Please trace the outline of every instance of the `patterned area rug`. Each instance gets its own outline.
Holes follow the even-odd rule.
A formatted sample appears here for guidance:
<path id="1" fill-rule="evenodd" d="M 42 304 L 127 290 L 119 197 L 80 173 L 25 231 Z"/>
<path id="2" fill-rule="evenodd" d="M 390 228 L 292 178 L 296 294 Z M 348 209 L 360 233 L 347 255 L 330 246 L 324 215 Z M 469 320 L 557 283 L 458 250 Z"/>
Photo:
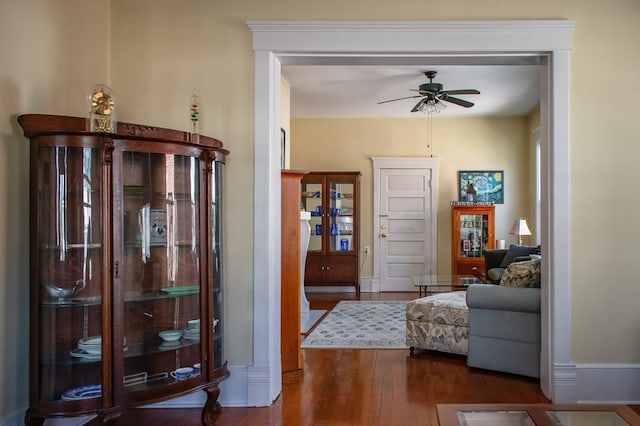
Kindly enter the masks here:
<path id="1" fill-rule="evenodd" d="M 406 337 L 406 301 L 341 301 L 330 312 L 303 341 L 301 345 L 302 348 L 355 348 L 378 349 L 403 349 L 408 348 L 405 341 Z"/>

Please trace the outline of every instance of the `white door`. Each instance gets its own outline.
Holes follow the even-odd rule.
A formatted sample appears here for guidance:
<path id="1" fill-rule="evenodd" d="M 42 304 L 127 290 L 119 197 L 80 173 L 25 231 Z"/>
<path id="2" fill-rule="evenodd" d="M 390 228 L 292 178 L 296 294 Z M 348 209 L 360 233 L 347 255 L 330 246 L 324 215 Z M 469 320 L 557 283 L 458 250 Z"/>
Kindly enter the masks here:
<path id="1" fill-rule="evenodd" d="M 436 274 L 437 260 L 437 184 L 438 160 L 431 158 L 382 159 L 374 157 L 374 275 L 379 277 L 379 291 L 417 291 L 411 277 L 416 275 Z"/>

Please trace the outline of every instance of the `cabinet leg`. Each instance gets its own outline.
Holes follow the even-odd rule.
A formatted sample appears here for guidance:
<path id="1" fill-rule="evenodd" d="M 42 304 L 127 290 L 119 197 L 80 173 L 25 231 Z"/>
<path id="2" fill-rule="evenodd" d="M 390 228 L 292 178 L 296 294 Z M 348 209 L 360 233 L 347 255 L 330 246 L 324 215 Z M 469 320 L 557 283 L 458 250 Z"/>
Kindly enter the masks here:
<path id="1" fill-rule="evenodd" d="M 24 424 L 29 426 L 33 425 L 34 426 L 42 426 L 46 418 L 33 415 L 31 409 L 30 409 L 26 411 L 24 420 Z"/>
<path id="2" fill-rule="evenodd" d="M 218 401 L 217 401 L 220 394 L 220 390 L 217 384 L 204 389 L 207 394 L 207 400 L 203 408 L 202 415 L 202 424 L 206 426 L 216 426 L 215 422 L 221 412 L 221 407 Z"/>

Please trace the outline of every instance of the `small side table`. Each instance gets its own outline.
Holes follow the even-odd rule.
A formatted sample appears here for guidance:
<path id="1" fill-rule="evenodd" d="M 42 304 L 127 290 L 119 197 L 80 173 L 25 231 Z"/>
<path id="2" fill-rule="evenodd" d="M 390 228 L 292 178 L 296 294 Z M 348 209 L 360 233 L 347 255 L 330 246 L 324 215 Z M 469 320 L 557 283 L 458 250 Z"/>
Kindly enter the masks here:
<path id="1" fill-rule="evenodd" d="M 419 288 L 419 293 L 420 297 L 424 297 L 430 294 L 454 291 L 466 291 L 467 287 L 472 284 L 480 284 L 483 282 L 476 277 L 471 275 L 422 275 L 420 276 L 413 276 L 412 279 L 415 286 Z"/>

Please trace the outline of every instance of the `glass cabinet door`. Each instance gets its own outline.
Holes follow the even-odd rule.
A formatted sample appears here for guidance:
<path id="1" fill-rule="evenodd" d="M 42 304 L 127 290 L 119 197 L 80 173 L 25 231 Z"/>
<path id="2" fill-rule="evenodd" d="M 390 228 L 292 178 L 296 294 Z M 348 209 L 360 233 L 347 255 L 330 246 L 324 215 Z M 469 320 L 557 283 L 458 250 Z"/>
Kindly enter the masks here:
<path id="1" fill-rule="evenodd" d="M 489 237 L 489 214 L 461 214 L 459 222 L 459 233 L 460 239 L 459 258 L 482 258 L 488 247 Z"/>
<path id="2" fill-rule="evenodd" d="M 213 283 L 213 309 L 214 317 L 212 326 L 214 343 L 214 351 L 213 368 L 221 368 L 225 362 L 223 344 L 224 340 L 223 309 L 224 304 L 223 299 L 222 255 L 223 251 L 222 238 L 222 226 L 221 222 L 222 214 L 222 177 L 223 163 L 214 160 L 212 170 L 213 174 L 211 188 L 212 192 L 211 197 L 212 202 L 211 223 L 212 236 L 213 240 L 211 245 L 212 249 L 213 271 L 212 277 Z"/>
<path id="3" fill-rule="evenodd" d="M 37 328 L 41 337 L 37 371 L 39 398 L 45 400 L 99 399 L 101 395 L 102 371 L 102 307 L 103 279 L 102 186 L 102 150 L 95 148 L 69 147 L 39 147 L 38 152 L 36 179 L 37 196 L 35 214 L 36 226 L 40 231 L 35 236 L 35 255 L 32 259 L 32 282 L 36 283 L 37 318 L 31 318 L 31 329 Z"/>
<path id="4" fill-rule="evenodd" d="M 329 181 L 328 185 L 329 189 L 328 215 L 329 221 L 329 244 L 328 248 L 329 252 L 348 252 L 353 250 L 352 238 L 353 234 L 354 194 L 354 184 L 352 180 L 343 180 L 338 179 Z"/>
<path id="5" fill-rule="evenodd" d="M 302 180 L 302 209 L 311 213 L 310 226 L 310 239 L 308 247 L 308 252 L 318 252 L 322 251 L 323 245 L 323 233 L 329 231 L 323 229 L 323 197 L 323 178 L 310 178 Z"/>
<path id="6" fill-rule="evenodd" d="M 125 345 L 123 378 L 125 393 L 153 386 L 168 384 L 197 377 L 201 369 L 200 326 L 200 284 L 201 280 L 200 225 L 200 175 L 198 158 L 180 155 L 126 151 L 122 151 L 121 187 L 122 195 L 121 218 L 122 228 L 122 263 L 119 273 L 123 304 L 123 326 L 119 337 L 117 328 L 113 334 L 116 341 L 121 338 Z"/>

